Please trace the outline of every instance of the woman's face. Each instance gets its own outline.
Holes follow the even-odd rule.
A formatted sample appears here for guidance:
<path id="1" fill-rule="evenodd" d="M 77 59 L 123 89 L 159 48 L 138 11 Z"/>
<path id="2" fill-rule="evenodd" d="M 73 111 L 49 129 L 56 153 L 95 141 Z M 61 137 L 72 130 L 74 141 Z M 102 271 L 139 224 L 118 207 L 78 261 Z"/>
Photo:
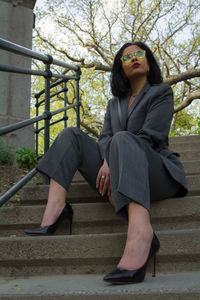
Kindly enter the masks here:
<path id="1" fill-rule="evenodd" d="M 149 65 L 146 57 L 142 52 L 144 51 L 144 50 L 139 47 L 135 45 L 132 45 L 125 48 L 122 55 L 124 58 L 122 58 L 122 68 L 126 77 L 130 80 L 135 77 L 143 75 L 147 77 L 147 74 L 149 70 Z M 130 56 L 130 59 L 126 59 L 128 58 L 123 56 L 129 54 L 128 56 Z M 137 52 L 138 51 L 143 51 L 141 52 Z"/>

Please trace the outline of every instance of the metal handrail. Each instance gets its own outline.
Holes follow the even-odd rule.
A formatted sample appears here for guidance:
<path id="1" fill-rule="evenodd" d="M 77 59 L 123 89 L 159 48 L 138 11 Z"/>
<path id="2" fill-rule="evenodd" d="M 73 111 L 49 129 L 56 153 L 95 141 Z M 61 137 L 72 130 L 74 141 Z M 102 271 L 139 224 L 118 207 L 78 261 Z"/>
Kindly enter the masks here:
<path id="1" fill-rule="evenodd" d="M 51 77 L 66 79 L 67 80 L 72 79 L 76 79 L 76 76 L 72 75 L 68 75 L 53 73 L 53 72 L 50 74 L 47 72 L 36 70 L 31 70 L 27 68 L 22 68 L 13 66 L 3 65 L 5 64 L 0 64 L 0 71 L 2 71 L 14 73 L 24 74 L 35 75 L 47 77 L 47 76 L 51 75 Z"/>
<path id="2" fill-rule="evenodd" d="M 81 72 L 80 67 L 68 64 L 64 62 L 58 60 L 54 58 L 50 55 L 43 54 L 21 46 L 0 38 L 0 49 L 24 56 L 39 60 L 44 62 L 46 66 L 45 71 L 35 70 L 24 68 L 0 64 L 0 71 L 7 72 L 17 73 L 21 74 L 30 75 L 43 76 L 45 79 L 45 89 L 36 94 L 35 93 L 36 103 L 36 117 L 21 121 L 14 124 L 8 125 L 0 128 L 0 136 L 22 128 L 32 124 L 36 123 L 36 152 L 38 156 L 38 135 L 40 131 L 44 129 L 44 153 L 46 153 L 49 147 L 49 143 L 50 137 L 49 132 L 50 126 L 55 124 L 63 120 L 66 128 L 67 118 L 66 111 L 72 108 L 76 107 L 77 121 L 77 127 L 80 127 L 80 110 L 79 87 L 79 83 Z M 28 182 L 38 171 L 34 168 L 16 184 L 3 195 L 0 198 L 0 207 L 5 203 Z M 66 82 L 69 80 L 76 80 L 76 103 L 67 106 L 67 91 Z M 50 112 L 50 98 L 61 93 L 62 91 L 64 94 L 64 107 Z M 76 71 L 76 75 L 69 75 L 59 74 L 51 72 L 51 65 L 54 65 L 61 66 L 67 68 L 70 70 Z M 50 89 L 62 83 L 64 83 L 64 88 L 59 92 L 50 95 Z M 64 111 L 64 116 L 60 119 L 54 122 L 50 123 L 50 119 L 55 115 L 60 113 Z M 43 114 L 39 116 L 38 113 L 39 106 L 44 102 L 45 104 L 45 110 Z M 45 126 L 38 129 L 38 122 L 45 119 Z M 50 80 L 52 77 L 61 79 L 50 85 Z M 38 102 L 38 100 L 43 93 L 45 96 L 45 100 Z"/>
<path id="3" fill-rule="evenodd" d="M 8 125 L 1 128 L 0 129 L 0 135 L 3 135 L 14 131 L 25 127 L 35 123 L 42 120 L 48 119 L 50 120 L 52 116 L 53 116 L 60 113 L 68 110 L 72 108 L 76 107 L 76 104 L 72 104 L 72 105 L 58 109 L 52 112 L 45 112 L 40 116 L 39 116 L 25 120 L 18 122 L 14 124 Z"/>
<path id="4" fill-rule="evenodd" d="M 5 203 L 13 196 L 27 183 L 35 176 L 37 172 L 36 168 L 34 168 L 19 181 L 12 187 L 2 196 L 0 198 L 0 207 Z"/>
<path id="5" fill-rule="evenodd" d="M 77 71 L 79 68 L 79 66 L 77 66 L 71 65 L 53 58 L 50 55 L 46 55 L 32 50 L 19 45 L 4 39 L 0 38 L 0 48 L 2 49 L 16 54 L 25 56 L 42 61 L 45 63 L 48 63 L 52 60 L 51 64 L 52 63 L 55 65 L 64 67 L 68 69 Z"/>

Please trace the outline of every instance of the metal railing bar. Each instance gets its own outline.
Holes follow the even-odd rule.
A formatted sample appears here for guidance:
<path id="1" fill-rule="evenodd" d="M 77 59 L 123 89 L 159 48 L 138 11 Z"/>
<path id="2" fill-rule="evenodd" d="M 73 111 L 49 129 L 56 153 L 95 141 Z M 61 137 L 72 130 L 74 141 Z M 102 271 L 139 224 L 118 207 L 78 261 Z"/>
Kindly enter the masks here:
<path id="1" fill-rule="evenodd" d="M 12 52 L 16 54 L 23 55 L 32 58 L 40 60 L 44 62 L 48 62 L 49 60 L 49 58 L 44 54 L 36 52 L 32 50 L 19 45 L 4 39 L 0 38 L 0 48 L 7 51 Z"/>
<path id="2" fill-rule="evenodd" d="M 45 77 L 49 75 L 47 72 L 38 70 L 34 70 L 26 68 L 22 68 L 14 66 L 4 65 L 5 64 L 0 64 L 0 71 L 15 73 L 30 75 L 34 75 L 43 76 Z M 67 80 L 72 79 L 76 79 L 76 76 L 74 75 L 66 75 L 54 73 L 51 73 L 51 76 L 57 78 L 61 78 Z"/>
<path id="3" fill-rule="evenodd" d="M 53 116 L 62 112 L 65 111 L 69 110 L 69 109 L 77 106 L 76 102 L 75 104 L 70 105 L 66 107 L 58 109 L 52 112 L 51 111 L 52 116 Z"/>
<path id="4" fill-rule="evenodd" d="M 59 109 L 52 112 L 51 111 L 52 116 L 60 113 L 64 111 L 68 111 L 67 110 L 76 106 L 76 104 L 74 104 L 70 105 L 70 106 Z M 64 116 L 63 118 L 53 122 L 49 124 L 49 126 L 53 125 L 61 121 L 65 120 L 66 117 Z M 41 128 L 35 130 L 35 134 L 36 132 L 39 133 L 43 130 L 46 128 L 45 127 L 41 127 Z"/>
<path id="5" fill-rule="evenodd" d="M 51 55 L 40 53 L 0 38 L 0 49 L 24 56 L 42 61 L 45 65 L 45 70 L 33 70 L 29 68 L 0 64 L 0 71 L 7 72 L 29 75 L 43 76 L 45 79 L 45 89 L 35 94 L 36 102 L 35 106 L 36 108 L 36 117 L 28 119 L 12 124 L 0 128 L 0 136 L 36 123 L 36 152 L 38 157 L 38 148 L 42 147 L 39 143 L 39 136 L 44 135 L 44 153 L 46 153 L 53 140 L 50 136 L 50 126 L 54 125 L 62 121 L 65 121 L 64 125 L 66 129 L 68 116 L 67 118 L 66 111 L 72 108 L 76 108 L 77 122 L 77 127 L 80 127 L 80 107 L 81 103 L 79 97 L 79 83 L 81 72 L 80 66 L 73 65 L 54 59 Z M 0 198 L 0 207 L 28 182 L 37 172 L 36 167 L 3 195 Z M 76 103 L 67 106 L 67 93 L 68 89 L 66 84 L 68 80 L 76 80 Z M 64 107 L 51 112 L 51 108 L 50 99 L 62 93 L 64 93 Z M 69 73 L 62 74 L 58 71 L 51 68 L 52 65 L 55 65 L 67 68 L 67 73 L 70 69 L 76 71 L 74 75 L 70 75 Z M 50 123 L 52 116 L 62 113 L 64 112 L 62 116 L 59 116 L 59 120 L 54 121 Z M 39 106 L 45 102 L 45 106 L 43 114 L 38 116 L 39 112 Z M 44 120 L 45 126 L 39 129 L 38 130 L 40 120 Z M 58 78 L 59 80 L 50 85 L 50 82 L 52 77 Z M 42 94 L 44 99 L 39 102 L 38 100 Z M 61 84 L 61 86 L 56 89 L 52 90 L 51 89 Z M 44 182 L 48 183 L 47 177 Z M 44 129 L 44 133 L 40 132 Z"/>
<path id="6" fill-rule="evenodd" d="M 61 90 L 57 92 L 55 92 L 55 93 L 50 95 L 50 98 L 54 98 L 53 97 L 58 95 L 64 92 L 64 89 Z"/>
<path id="7" fill-rule="evenodd" d="M 8 133 L 9 133 L 16 130 L 27 126 L 32 124 L 36 122 L 47 118 L 48 117 L 46 113 L 45 113 L 40 116 L 35 117 L 30 119 L 24 120 L 17 123 L 5 126 L 1 128 L 0 129 L 0 135 L 2 135 Z"/>
<path id="8" fill-rule="evenodd" d="M 36 168 L 33 169 L 27 174 L 16 184 L 8 190 L 5 194 L 0 197 L 0 207 L 6 202 L 28 182 L 34 177 L 37 172 Z"/>
<path id="9" fill-rule="evenodd" d="M 50 98 L 54 98 L 53 97 L 62 93 L 66 90 L 63 89 L 62 90 L 50 95 Z M 45 99 L 44 99 L 39 102 L 35 104 L 35 107 L 41 107 L 39 106 L 45 102 Z"/>
<path id="10" fill-rule="evenodd" d="M 39 102 L 37 104 L 38 107 L 45 102 L 45 99 L 44 99 Z"/>
<path id="11" fill-rule="evenodd" d="M 43 61 L 43 62 L 48 63 L 49 61 L 49 57 L 46 55 L 32 50 L 16 44 L 6 40 L 0 38 L 0 48 L 7 51 L 12 52 L 19 55 L 23 55 L 28 57 Z M 52 63 L 59 66 L 65 67 L 71 70 L 77 70 L 80 68 L 77 66 L 71 65 L 53 58 L 53 62 Z"/>
<path id="12" fill-rule="evenodd" d="M 49 124 L 49 126 L 55 125 L 56 124 L 60 122 L 65 120 L 65 117 L 62 118 Z M 35 131 L 35 132 L 40 133 L 40 131 L 44 130 L 45 127 L 44 126 L 36 130 Z M 50 139 L 51 139 L 51 138 L 50 137 Z"/>
<path id="13" fill-rule="evenodd" d="M 76 75 L 68 75 L 60 74 L 52 73 L 52 77 L 59 78 L 68 79 L 66 80 L 72 79 L 76 80 L 77 79 Z"/>
<path id="14" fill-rule="evenodd" d="M 79 68 L 79 66 L 71 65 L 66 63 L 53 58 L 53 64 L 55 64 L 55 65 L 67 68 L 71 70 L 73 70 L 77 71 Z"/>
<path id="15" fill-rule="evenodd" d="M 50 88 L 56 87 L 58 85 L 66 81 L 64 79 L 60 79 L 62 80 L 59 80 L 54 83 L 50 85 Z M 41 90 L 40 92 L 35 94 L 35 98 L 39 98 L 41 95 L 45 93 L 45 89 Z"/>
<path id="16" fill-rule="evenodd" d="M 77 127 L 80 128 L 80 106 L 81 104 L 79 94 L 79 83 L 81 72 L 80 67 L 79 70 L 77 72 L 76 88 L 76 104 L 77 108 L 76 112 L 77 116 Z"/>
<path id="17" fill-rule="evenodd" d="M 63 87 L 64 93 L 64 107 L 67 106 L 68 97 L 67 96 L 68 86 L 67 88 L 67 83 L 65 80 L 64 85 L 64 89 Z M 67 126 L 67 122 L 68 118 L 67 113 L 68 112 L 64 111 L 64 128 L 68 127 Z"/>
<path id="18" fill-rule="evenodd" d="M 34 70 L 26 68 L 22 68 L 14 66 L 4 65 L 5 64 L 0 64 L 0 71 L 15 73 L 23 74 L 34 75 L 42 76 L 46 76 L 49 74 L 46 72 L 38 70 Z"/>
<path id="19" fill-rule="evenodd" d="M 62 121 L 64 121 L 65 118 L 64 117 L 60 119 L 51 123 L 50 122 L 50 126 L 54 125 Z"/>

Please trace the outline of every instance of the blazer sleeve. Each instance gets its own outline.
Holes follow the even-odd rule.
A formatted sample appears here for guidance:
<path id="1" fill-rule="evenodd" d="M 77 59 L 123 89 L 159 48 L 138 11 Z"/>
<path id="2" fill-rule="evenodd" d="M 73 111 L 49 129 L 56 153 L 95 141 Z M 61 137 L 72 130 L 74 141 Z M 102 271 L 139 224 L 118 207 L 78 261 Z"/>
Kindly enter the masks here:
<path id="1" fill-rule="evenodd" d="M 146 117 L 144 123 L 142 127 L 136 135 L 145 140 L 153 146 L 159 145 L 163 141 L 165 141 L 168 137 L 169 132 L 172 118 L 173 117 L 174 109 L 173 96 L 173 92 L 170 86 L 165 84 L 161 85 L 159 90 L 152 98 L 149 104 Z"/>
<path id="2" fill-rule="evenodd" d="M 110 101 L 109 101 L 107 106 L 106 113 L 104 119 L 103 129 L 102 130 L 99 137 L 98 142 L 102 159 L 104 159 L 106 156 L 106 150 L 111 141 L 113 134 L 111 125 L 110 108 Z"/>

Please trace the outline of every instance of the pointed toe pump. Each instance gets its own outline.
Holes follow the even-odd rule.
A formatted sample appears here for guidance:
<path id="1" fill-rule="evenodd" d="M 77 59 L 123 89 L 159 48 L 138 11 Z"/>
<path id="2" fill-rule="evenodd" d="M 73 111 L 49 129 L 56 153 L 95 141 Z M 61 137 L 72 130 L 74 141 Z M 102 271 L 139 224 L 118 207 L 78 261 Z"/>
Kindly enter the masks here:
<path id="1" fill-rule="evenodd" d="M 66 219 L 69 219 L 70 231 L 70 236 L 72 233 L 72 224 L 73 214 L 73 210 L 70 204 L 67 203 L 61 212 L 59 216 L 56 221 L 52 224 L 48 226 L 41 226 L 38 228 L 27 230 L 25 230 L 25 233 L 33 235 L 53 235 L 60 223 Z"/>
<path id="2" fill-rule="evenodd" d="M 118 284 L 137 283 L 141 282 L 144 280 L 146 273 L 147 266 L 151 258 L 153 258 L 152 273 L 152 277 L 155 277 L 155 273 L 156 253 L 159 249 L 160 247 L 160 243 L 157 237 L 154 232 L 148 257 L 144 265 L 140 268 L 136 270 L 127 270 L 122 268 L 116 267 L 112 272 L 108 274 L 104 277 L 104 281 L 109 282 L 107 283 Z"/>

